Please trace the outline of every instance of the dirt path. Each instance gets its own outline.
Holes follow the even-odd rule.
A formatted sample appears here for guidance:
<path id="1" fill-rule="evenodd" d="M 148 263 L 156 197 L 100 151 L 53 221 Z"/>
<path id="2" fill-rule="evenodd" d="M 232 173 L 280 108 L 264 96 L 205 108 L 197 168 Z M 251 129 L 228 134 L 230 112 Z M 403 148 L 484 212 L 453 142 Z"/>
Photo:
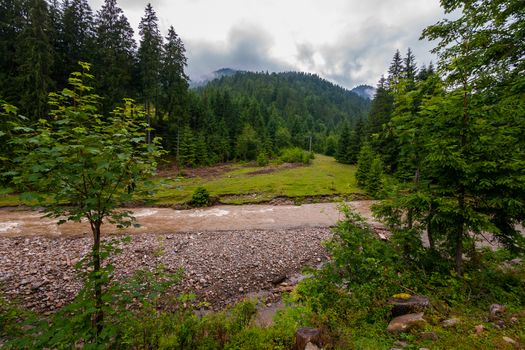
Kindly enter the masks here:
<path id="1" fill-rule="evenodd" d="M 320 203 L 316 204 L 306 204 L 299 206 L 288 205 L 280 206 L 269 205 L 215 206 L 210 208 L 186 210 L 177 210 L 166 208 L 134 208 L 133 213 L 141 227 L 121 230 L 108 225 L 104 227 L 105 233 L 130 234 L 137 234 L 141 233 L 158 234 L 184 232 L 222 231 L 233 230 L 257 230 L 286 229 L 302 227 L 328 227 L 334 225 L 342 216 L 335 203 Z M 0 208 L 0 237 L 42 236 L 53 237 L 68 237 L 79 236 L 89 233 L 89 226 L 85 223 L 67 223 L 59 226 L 55 223 L 59 220 L 43 218 L 41 213 L 25 209 Z M 371 219 L 370 205 L 374 201 L 355 201 L 348 203 L 366 218 Z"/>

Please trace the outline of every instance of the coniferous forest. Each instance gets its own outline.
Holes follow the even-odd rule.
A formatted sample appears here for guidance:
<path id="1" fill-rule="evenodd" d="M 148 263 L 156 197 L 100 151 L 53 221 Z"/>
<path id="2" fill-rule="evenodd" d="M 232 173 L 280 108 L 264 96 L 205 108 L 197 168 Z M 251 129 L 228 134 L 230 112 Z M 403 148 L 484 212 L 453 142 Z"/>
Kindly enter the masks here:
<path id="1" fill-rule="evenodd" d="M 449 18 L 430 24 L 417 36 L 432 43 L 434 61 L 422 62 L 408 46 L 396 50 L 374 89 L 364 84 L 351 91 L 310 72 L 255 72 L 222 68 L 213 80 L 199 84 L 189 81 L 187 51 L 174 23 L 163 33 L 154 6 L 146 4 L 138 28 L 134 29 L 116 0 L 105 0 L 99 9 L 92 9 L 87 0 L 0 0 L 0 235 L 0 347 L 8 349 L 422 349 L 521 349 L 525 343 L 525 24 L 524 0 L 442 0 L 438 3 Z M 262 228 L 202 228 L 199 224 L 225 216 L 229 222 L 249 226 L 260 214 L 304 210 L 306 202 L 324 217 L 336 212 L 334 222 L 290 228 L 289 222 L 312 214 L 267 217 Z M 186 232 L 167 225 L 158 233 L 131 231 L 150 216 L 150 226 L 169 221 L 185 212 L 199 223 Z M 45 215 L 47 231 L 37 238 L 17 220 L 35 210 Z M 79 237 L 47 232 L 65 223 L 84 226 Z M 247 218 L 226 215 L 246 207 L 233 205 L 250 204 Z M 260 315 L 271 308 L 272 322 L 261 326 Z M 3 265 L 25 273 L 26 263 L 33 270 L 22 279 Z M 168 216 L 154 216 L 161 210 L 171 210 Z M 219 204 L 225 208 L 194 209 Z M 128 272 L 117 267 L 134 265 Z"/>
<path id="2" fill-rule="evenodd" d="M 5 102 L 19 107 L 19 113 L 34 121 L 48 114 L 48 94 L 67 87 L 69 74 L 79 70 L 78 61 L 92 63 L 95 80 L 94 88 L 101 97 L 101 111 L 106 113 L 123 104 L 123 98 L 131 98 L 143 106 L 153 129 L 150 138 L 160 136 L 164 149 L 176 156 L 180 166 L 202 166 L 233 160 L 254 160 L 260 152 L 273 157 L 281 148 L 293 146 L 309 149 L 311 143 L 313 151 L 334 155 L 339 126 L 361 127 L 369 110 L 369 101 L 313 75 L 293 72 L 276 74 L 241 72 L 231 77 L 225 77 L 197 90 L 190 90 L 185 69 L 187 62 L 184 44 L 172 26 L 164 36 L 159 29 L 159 20 L 152 6 L 148 4 L 139 25 L 140 43 L 135 42 L 133 29 L 116 1 L 106 1 L 100 9 L 94 12 L 86 0 L 64 1 L 17 1 L 2 1 L 1 7 L 2 19 L 0 41 L 2 46 L 1 71 L 0 95 Z M 241 152 L 246 148 L 250 148 L 250 152 Z"/>

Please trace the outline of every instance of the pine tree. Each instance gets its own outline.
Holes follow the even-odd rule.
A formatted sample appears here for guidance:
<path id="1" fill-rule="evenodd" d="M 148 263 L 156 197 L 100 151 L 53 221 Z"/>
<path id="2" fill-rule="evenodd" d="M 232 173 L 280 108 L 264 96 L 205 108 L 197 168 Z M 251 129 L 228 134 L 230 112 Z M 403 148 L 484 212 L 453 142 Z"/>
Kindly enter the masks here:
<path id="1" fill-rule="evenodd" d="M 94 44 L 95 36 L 94 19 L 92 10 L 86 0 L 65 0 L 63 8 L 62 25 L 62 48 L 61 59 L 62 71 L 66 73 L 66 77 L 71 72 L 75 71 L 79 61 L 89 62 L 93 62 L 94 58 L 93 52 L 95 49 Z M 66 83 L 66 79 L 62 79 L 62 83 Z"/>
<path id="2" fill-rule="evenodd" d="M 178 162 L 179 166 L 186 167 L 192 167 L 196 165 L 196 144 L 195 140 L 194 135 L 190 127 L 187 125 L 182 128 L 179 143 L 179 147 Z"/>
<path id="3" fill-rule="evenodd" d="M 367 191 L 373 198 L 377 198 L 380 194 L 383 187 L 382 181 L 383 171 L 383 165 L 380 158 L 377 156 L 375 156 L 370 164 L 370 168 L 367 175 L 366 182 L 365 186 Z"/>
<path id="4" fill-rule="evenodd" d="M 347 123 L 344 123 L 341 132 L 337 146 L 337 151 L 335 157 L 336 160 L 341 163 L 348 164 L 350 163 L 349 155 L 350 139 L 350 131 Z"/>
<path id="5" fill-rule="evenodd" d="M 362 147 L 358 157 L 357 166 L 356 176 L 357 184 L 362 187 L 366 187 L 368 180 L 369 174 L 374 158 L 374 154 L 369 144 L 365 143 Z"/>
<path id="6" fill-rule="evenodd" d="M 49 15 L 49 10 L 45 0 L 32 0 L 27 21 L 24 26 L 19 38 L 19 43 L 17 49 L 17 56 L 19 60 L 19 72 L 17 78 L 18 86 L 20 97 L 21 113 L 34 120 L 45 117 L 47 110 L 47 102 L 48 94 L 51 90 L 53 86 L 53 82 L 51 78 L 51 71 L 53 63 L 53 53 L 48 34 L 50 30 Z"/>
<path id="7" fill-rule="evenodd" d="M 403 71 L 403 60 L 399 51 L 400 50 L 396 50 L 391 63 L 388 71 L 387 84 L 387 89 L 392 92 L 397 92 L 397 86 L 399 82 L 402 77 Z"/>
<path id="8" fill-rule="evenodd" d="M 94 67 L 98 82 L 99 88 L 97 89 L 105 98 L 103 102 L 103 111 L 111 111 L 115 105 L 121 102 L 124 97 L 135 96 L 133 83 L 132 85 L 135 60 L 135 54 L 136 44 L 133 37 L 133 31 L 121 8 L 117 7 L 116 0 L 105 0 L 104 4 L 101 9 L 97 12 L 95 23 L 96 31 L 96 54 Z"/>
<path id="9" fill-rule="evenodd" d="M 0 91 L 0 96 L 8 101 L 19 105 L 18 96 L 16 89 L 16 84 L 12 84 L 15 81 L 20 61 L 17 57 L 17 48 L 19 37 L 24 25 L 24 20 L 27 16 L 24 12 L 24 0 L 0 0 Z"/>
<path id="10" fill-rule="evenodd" d="M 179 126 L 182 125 L 184 116 L 189 102 L 188 97 L 188 77 L 184 71 L 187 64 L 187 60 L 185 56 L 185 48 L 183 43 L 176 33 L 172 25 L 169 29 L 163 49 L 162 55 L 160 81 L 161 85 L 161 95 L 160 104 L 162 109 L 167 115 L 166 124 Z M 163 135 L 163 138 L 170 137 L 170 135 Z"/>
<path id="11" fill-rule="evenodd" d="M 160 75 L 162 47 L 162 38 L 158 26 L 158 18 L 150 3 L 148 3 L 145 9 L 145 13 L 140 22 L 139 27 L 139 33 L 141 37 L 138 55 L 139 72 L 141 84 L 141 91 L 142 101 L 144 102 L 148 116 L 148 124 L 150 124 L 152 106 L 155 106 L 155 121 L 158 121 L 157 111 L 160 86 Z M 151 138 L 149 131 L 148 133 L 148 143 Z"/>
<path id="12" fill-rule="evenodd" d="M 408 48 L 406 56 L 403 60 L 403 64 L 401 76 L 405 83 L 405 88 L 407 91 L 415 89 L 415 82 L 417 74 L 417 65 L 415 59 L 415 57 L 412 52 L 410 48 Z"/>

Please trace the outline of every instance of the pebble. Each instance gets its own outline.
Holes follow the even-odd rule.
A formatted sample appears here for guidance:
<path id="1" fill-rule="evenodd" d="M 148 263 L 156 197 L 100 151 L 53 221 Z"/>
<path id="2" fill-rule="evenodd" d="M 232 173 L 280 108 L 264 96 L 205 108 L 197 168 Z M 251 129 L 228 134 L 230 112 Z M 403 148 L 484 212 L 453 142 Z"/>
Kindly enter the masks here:
<path id="1" fill-rule="evenodd" d="M 326 256 L 326 251 L 321 242 L 331 237 L 331 229 L 306 227 L 293 229 L 249 230 L 155 235 L 141 234 L 133 235 L 130 243 L 117 245 L 123 249 L 122 253 L 111 256 L 109 260 L 115 267 L 114 278 L 121 279 L 130 276 L 139 269 L 154 271 L 161 264 L 169 271 L 175 272 L 182 268 L 187 272 L 179 284 L 174 288 L 174 292 L 196 292 L 197 302 L 201 301 L 207 296 L 214 296 L 206 299 L 212 309 L 217 310 L 242 299 L 248 286 L 251 291 L 269 291 L 273 301 L 280 297 L 280 293 L 273 293 L 274 285 L 285 281 L 287 277 L 299 273 L 305 265 L 317 266 L 317 256 Z M 43 312 L 53 311 L 69 303 L 82 287 L 82 281 L 74 265 L 91 251 L 91 237 L 34 237 L 0 237 L 0 277 L 9 283 L 2 283 L 2 292 L 9 298 L 19 300 L 21 305 L 33 310 Z M 163 253 L 158 256 L 154 254 L 160 247 Z M 68 257 L 70 264 L 64 264 L 64 257 Z"/>

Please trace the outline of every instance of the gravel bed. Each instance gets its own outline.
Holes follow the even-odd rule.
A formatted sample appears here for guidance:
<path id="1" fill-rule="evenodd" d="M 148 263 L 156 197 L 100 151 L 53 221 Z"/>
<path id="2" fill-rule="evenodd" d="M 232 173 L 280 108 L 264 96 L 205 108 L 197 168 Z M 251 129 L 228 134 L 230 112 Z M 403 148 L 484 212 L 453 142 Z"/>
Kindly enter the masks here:
<path id="1" fill-rule="evenodd" d="M 176 288 L 178 292 L 196 292 L 198 302 L 206 302 L 210 309 L 217 310 L 246 296 L 264 292 L 277 297 L 278 285 L 288 285 L 284 281 L 296 274 L 306 265 L 314 266 L 327 259 L 327 253 L 320 243 L 331 237 L 330 228 L 305 227 L 296 229 L 205 232 L 148 235 L 144 234 L 131 236 L 131 242 L 123 246 L 123 252 L 111 258 L 116 268 L 115 277 L 129 276 L 138 269 L 155 270 L 161 263 L 169 272 L 184 268 L 184 278 Z M 79 290 L 82 283 L 74 264 L 90 251 L 91 237 L 69 238 L 52 238 L 35 236 L 31 237 L 0 238 L 0 288 L 7 297 L 18 301 L 23 307 L 42 312 L 53 311 L 69 303 Z"/>

